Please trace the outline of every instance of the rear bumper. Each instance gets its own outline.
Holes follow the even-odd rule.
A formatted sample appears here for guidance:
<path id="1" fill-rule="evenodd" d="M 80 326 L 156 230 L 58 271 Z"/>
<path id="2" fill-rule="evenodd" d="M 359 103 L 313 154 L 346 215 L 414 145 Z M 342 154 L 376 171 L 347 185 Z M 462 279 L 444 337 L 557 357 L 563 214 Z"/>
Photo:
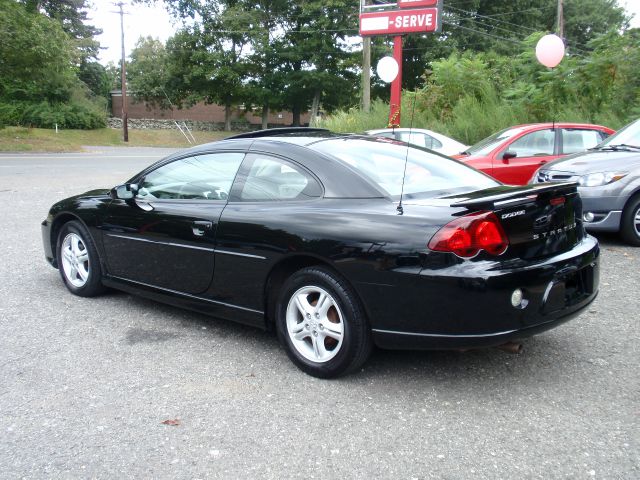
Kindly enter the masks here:
<path id="1" fill-rule="evenodd" d="M 489 262 L 473 262 L 442 269 L 424 269 L 418 274 L 404 276 L 396 286 L 387 286 L 388 291 L 368 291 L 363 297 L 371 322 L 374 341 L 380 348 L 401 349 L 464 349 L 494 346 L 533 335 L 555 327 L 579 315 L 597 297 L 599 281 L 599 245 L 593 237 L 588 236 L 572 250 L 538 262 L 513 262 L 514 266 Z M 511 303 L 511 296 L 515 289 L 523 290 L 525 302 L 515 308 Z M 389 302 L 390 296 L 398 301 Z"/>
<path id="2" fill-rule="evenodd" d="M 402 332 L 372 329 L 374 343 L 380 348 L 398 350 L 445 350 L 483 348 L 499 346 L 509 342 L 521 340 L 554 328 L 578 316 L 596 297 L 597 292 L 584 304 L 577 308 L 563 314 L 554 319 L 548 319 L 544 322 L 534 326 L 514 330 L 475 335 L 448 335 Z"/>

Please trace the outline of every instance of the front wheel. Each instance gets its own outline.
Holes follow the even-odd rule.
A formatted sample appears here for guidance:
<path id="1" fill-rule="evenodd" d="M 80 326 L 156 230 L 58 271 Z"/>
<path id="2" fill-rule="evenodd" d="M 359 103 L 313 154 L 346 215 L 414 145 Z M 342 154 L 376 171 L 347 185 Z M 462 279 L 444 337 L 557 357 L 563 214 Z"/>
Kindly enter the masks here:
<path id="1" fill-rule="evenodd" d="M 335 377 L 357 369 L 365 362 L 370 353 L 372 345 L 368 322 L 355 294 L 347 283 L 329 270 L 321 267 L 309 267 L 301 270 L 292 275 L 285 284 L 277 306 L 276 326 L 280 341 L 285 346 L 288 356 L 300 369 L 313 376 L 323 378 Z"/>
<path id="2" fill-rule="evenodd" d="M 89 234 L 84 226 L 79 221 L 71 221 L 62 226 L 59 233 L 57 243 L 57 251 L 58 265 L 61 276 L 66 286 L 73 294 L 85 297 L 96 296 L 105 290 L 101 279 L 102 273 L 97 251 Z"/>
<path id="3" fill-rule="evenodd" d="M 621 226 L 621 237 L 628 243 L 634 246 L 640 246 L 640 196 L 636 195 L 624 209 Z"/>

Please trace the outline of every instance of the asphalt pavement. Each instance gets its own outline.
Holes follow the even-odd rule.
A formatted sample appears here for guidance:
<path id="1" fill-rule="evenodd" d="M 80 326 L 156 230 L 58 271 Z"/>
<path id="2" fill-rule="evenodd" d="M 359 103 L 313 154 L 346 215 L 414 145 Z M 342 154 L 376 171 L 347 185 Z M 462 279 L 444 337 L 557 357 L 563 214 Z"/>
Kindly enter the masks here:
<path id="1" fill-rule="evenodd" d="M 601 288 L 599 297 L 581 317 L 525 342 L 523 354 L 513 355 L 494 349 L 465 352 L 375 352 L 362 371 L 337 380 L 319 380 L 301 373 L 288 359 L 272 334 L 115 292 L 91 300 L 68 294 L 57 272 L 44 261 L 39 225 L 54 201 L 94 188 L 113 187 L 170 151 L 95 147 L 83 154 L 0 154 L 0 332 L 0 478 L 199 479 L 215 478 L 440 479 L 515 478 L 640 479 L 640 376 L 639 371 L 640 249 L 624 246 L 614 235 L 599 237 L 602 248 Z"/>

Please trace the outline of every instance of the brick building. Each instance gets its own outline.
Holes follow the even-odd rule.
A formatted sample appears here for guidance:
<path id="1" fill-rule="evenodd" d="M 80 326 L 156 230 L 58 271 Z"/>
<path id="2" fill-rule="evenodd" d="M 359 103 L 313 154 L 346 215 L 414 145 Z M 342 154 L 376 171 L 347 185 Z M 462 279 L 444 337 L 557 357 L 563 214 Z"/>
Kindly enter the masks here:
<path id="1" fill-rule="evenodd" d="M 143 101 L 139 102 L 127 94 L 128 110 L 128 119 L 180 120 L 188 120 L 200 122 L 208 122 L 224 124 L 225 118 L 224 106 L 200 102 L 191 107 L 179 109 L 163 109 L 157 106 L 151 105 Z M 252 125 L 260 126 L 262 122 L 260 110 L 256 114 L 234 108 L 231 115 L 232 122 L 247 122 Z M 291 112 L 271 112 L 268 119 L 269 126 L 288 126 L 292 124 L 293 117 Z M 120 90 L 113 90 L 111 94 L 112 104 L 111 113 L 113 117 L 120 118 L 122 109 L 122 94 Z M 305 125 L 309 123 L 310 113 L 306 112 L 301 115 L 301 124 Z"/>

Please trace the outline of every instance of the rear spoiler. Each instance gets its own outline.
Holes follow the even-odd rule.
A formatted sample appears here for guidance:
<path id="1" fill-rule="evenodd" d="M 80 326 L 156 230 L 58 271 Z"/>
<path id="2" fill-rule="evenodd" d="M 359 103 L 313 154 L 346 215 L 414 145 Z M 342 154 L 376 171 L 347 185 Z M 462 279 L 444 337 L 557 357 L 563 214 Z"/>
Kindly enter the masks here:
<path id="1" fill-rule="evenodd" d="M 574 182 L 565 182 L 563 183 L 548 183 L 536 185 L 529 185 L 515 188 L 507 192 L 475 198 L 469 198 L 449 205 L 453 207 L 482 208 L 490 208 L 492 209 L 511 206 L 515 206 L 535 201 L 540 194 L 550 192 L 564 195 L 577 192 L 578 183 Z"/>

